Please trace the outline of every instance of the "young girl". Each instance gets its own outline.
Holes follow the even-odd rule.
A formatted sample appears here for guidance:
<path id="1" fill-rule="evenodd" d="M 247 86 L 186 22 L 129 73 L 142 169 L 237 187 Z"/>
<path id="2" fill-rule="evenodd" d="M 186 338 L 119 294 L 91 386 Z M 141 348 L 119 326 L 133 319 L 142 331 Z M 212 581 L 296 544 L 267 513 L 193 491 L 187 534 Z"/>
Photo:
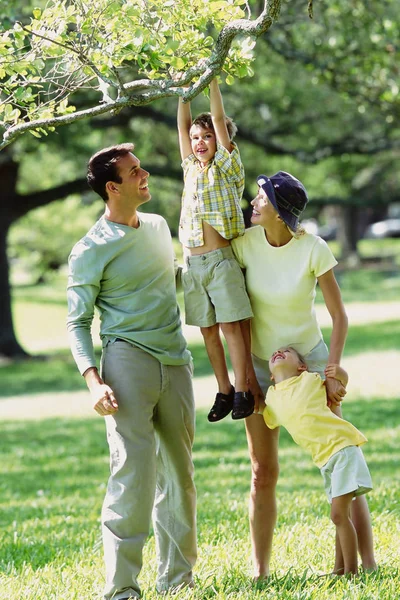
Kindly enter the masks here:
<path id="1" fill-rule="evenodd" d="M 366 493 L 372 489 L 371 477 L 360 446 L 368 439 L 350 423 L 334 414 L 327 406 L 326 389 L 323 381 L 318 373 L 310 373 L 304 360 L 293 347 L 284 347 L 274 352 L 269 362 L 269 368 L 274 385 L 268 388 L 264 413 L 264 421 L 271 430 L 283 424 L 297 444 L 311 453 L 314 463 L 320 468 L 328 499 L 331 504 L 331 519 L 335 525 L 337 538 L 335 566 L 337 574 L 358 574 L 357 552 L 357 534 L 351 518 L 351 503 L 355 497 Z M 338 365 L 328 365 L 325 371 L 329 376 L 337 379 L 346 387 L 349 375 Z"/>

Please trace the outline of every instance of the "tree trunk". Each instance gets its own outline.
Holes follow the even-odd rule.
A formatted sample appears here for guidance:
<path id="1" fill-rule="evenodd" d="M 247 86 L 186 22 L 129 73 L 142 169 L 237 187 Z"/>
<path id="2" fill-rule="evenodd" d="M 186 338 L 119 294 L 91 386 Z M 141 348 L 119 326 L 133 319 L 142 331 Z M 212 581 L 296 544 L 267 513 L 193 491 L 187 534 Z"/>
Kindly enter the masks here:
<path id="1" fill-rule="evenodd" d="M 9 280 L 9 269 L 7 257 L 7 237 L 8 227 L 4 222 L 2 218 L 0 221 L 0 357 L 15 358 L 23 358 L 28 356 L 18 342 L 15 335 L 12 316 L 10 287 Z"/>
<path id="2" fill-rule="evenodd" d="M 18 164 L 13 161 L 5 152 L 0 163 L 0 179 L 1 183 L 0 202 L 0 357 L 15 358 L 21 358 L 29 356 L 18 342 L 15 335 L 12 316 L 10 287 L 9 276 L 9 267 L 7 253 L 7 237 L 10 226 L 14 219 L 14 213 L 16 201 L 16 187 L 18 172 Z"/>
<path id="3" fill-rule="evenodd" d="M 359 237 L 358 224 L 358 215 L 359 207 L 353 204 L 349 204 L 339 207 L 338 208 L 338 236 L 337 238 L 340 243 L 341 249 L 341 260 L 347 267 L 354 268 L 360 266 L 360 258 L 357 247 Z"/>

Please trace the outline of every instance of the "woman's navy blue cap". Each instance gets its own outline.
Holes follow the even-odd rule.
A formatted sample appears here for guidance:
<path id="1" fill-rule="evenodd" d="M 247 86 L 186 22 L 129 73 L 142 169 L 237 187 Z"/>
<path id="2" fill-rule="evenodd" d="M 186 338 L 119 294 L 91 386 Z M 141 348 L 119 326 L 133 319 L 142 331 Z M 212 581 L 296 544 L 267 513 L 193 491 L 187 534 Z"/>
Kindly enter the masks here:
<path id="1" fill-rule="evenodd" d="M 299 218 L 305 207 L 308 201 L 306 189 L 300 181 L 287 172 L 281 171 L 272 176 L 260 175 L 257 178 L 257 184 L 262 187 L 271 202 L 284 222 L 294 231 L 297 229 Z"/>

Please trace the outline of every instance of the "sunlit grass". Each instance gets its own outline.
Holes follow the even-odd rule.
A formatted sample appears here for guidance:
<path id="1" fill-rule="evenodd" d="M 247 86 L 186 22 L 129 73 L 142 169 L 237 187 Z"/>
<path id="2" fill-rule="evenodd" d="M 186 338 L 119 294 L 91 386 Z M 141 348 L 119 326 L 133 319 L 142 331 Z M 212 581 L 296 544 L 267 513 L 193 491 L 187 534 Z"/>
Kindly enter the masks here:
<path id="1" fill-rule="evenodd" d="M 56 391 L 71 391 L 84 389 L 84 384 L 68 349 L 62 349 L 43 352 L 38 354 L 36 359 L 27 361 L 11 363 L 0 367 L 2 385 L 0 389 L 0 397 Z M 350 327 L 345 350 L 345 356 L 352 356 L 369 349 L 377 351 L 384 350 L 399 349 L 400 329 L 400 318 L 399 321 L 394 321 Z M 212 371 L 204 344 L 202 342 L 189 344 L 194 360 L 196 376 L 212 375 Z M 327 342 L 329 341 L 330 329 L 324 329 L 323 334 Z M 375 377 L 380 374 L 369 374 Z"/>
<path id="2" fill-rule="evenodd" d="M 251 581 L 250 549 L 248 532 L 247 505 L 250 471 L 243 425 L 227 419 L 216 425 L 208 424 L 205 411 L 198 412 L 194 457 L 198 495 L 198 525 L 199 557 L 195 572 L 198 587 L 192 592 L 183 592 L 175 596 L 182 599 L 227 598 L 341 599 L 348 598 L 392 600 L 397 597 L 400 586 L 399 562 L 400 556 L 400 472 L 396 465 L 400 464 L 400 415 L 396 400 L 377 399 L 362 402 L 353 401 L 346 404 L 346 416 L 365 432 L 370 441 L 364 451 L 374 479 L 374 489 L 369 496 L 378 560 L 381 569 L 375 574 L 364 574 L 354 581 L 318 576 L 331 572 L 334 549 L 334 529 L 329 519 L 329 507 L 324 495 L 321 476 L 307 455 L 294 444 L 287 433 L 282 431 L 280 446 L 281 473 L 278 488 L 279 515 L 274 543 L 271 581 L 256 586 Z M 37 422 L 7 422 L 3 424 L 0 445 L 0 599 L 48 600 L 99 599 L 104 579 L 99 516 L 108 473 L 108 458 L 103 419 L 50 419 Z M 146 559 L 141 579 L 146 599 L 156 600 L 154 585 L 156 568 L 154 541 L 152 536 L 145 551 Z"/>
<path id="3" fill-rule="evenodd" d="M 182 592 L 174 597 L 185 600 L 226 599 L 249 600 L 261 598 L 271 600 L 390 600 L 400 597 L 400 413 L 397 398 L 376 398 L 346 400 L 345 415 L 370 439 L 364 450 L 374 481 L 374 489 L 369 495 L 379 569 L 375 574 L 362 574 L 354 581 L 326 576 L 333 564 L 334 534 L 319 472 L 305 453 L 295 445 L 285 431 L 281 432 L 278 496 L 279 514 L 275 537 L 271 580 L 257 585 L 251 581 L 250 549 L 247 514 L 250 467 L 243 424 L 229 419 L 210 426 L 203 410 L 198 411 L 194 457 L 198 495 L 198 527 L 199 555 L 195 572 L 196 590 Z M 60 418 L 35 421 L 3 421 L 0 439 L 0 600 L 100 600 L 104 579 L 100 525 L 100 513 L 108 472 L 108 454 L 102 418 Z M 1 397 L 54 392 L 73 391 L 86 389 L 67 347 L 66 326 L 65 277 L 61 276 L 44 286 L 14 288 L 14 315 L 19 338 L 25 347 L 38 355 L 39 359 L 0 366 Z M 345 300 L 353 302 L 400 300 L 399 271 L 364 270 L 338 273 Z M 400 335 L 400 320 L 357 325 L 350 328 L 345 354 L 349 357 L 366 351 L 398 350 Z M 154 540 L 151 536 L 145 550 L 145 565 L 141 577 L 145 600 L 157 600 L 154 588 L 156 566 Z M 212 374 L 203 343 L 191 343 L 196 376 Z M 386 240 L 379 246 L 366 240 L 362 251 L 372 256 L 379 252 L 396 253 L 400 246 Z M 364 377 L 376 377 L 380 374 L 368 371 Z M 328 341 L 329 329 L 322 331 Z"/>

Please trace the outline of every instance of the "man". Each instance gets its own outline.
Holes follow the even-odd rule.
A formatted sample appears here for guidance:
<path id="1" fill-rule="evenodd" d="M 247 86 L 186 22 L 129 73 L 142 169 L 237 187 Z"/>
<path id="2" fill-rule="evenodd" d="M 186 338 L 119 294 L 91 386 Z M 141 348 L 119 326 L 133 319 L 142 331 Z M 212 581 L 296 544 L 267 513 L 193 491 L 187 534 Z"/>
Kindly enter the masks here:
<path id="1" fill-rule="evenodd" d="M 102 513 L 102 525 L 106 570 L 105 600 L 123 600 L 141 596 L 137 578 L 142 565 L 142 552 L 149 530 L 152 512 L 158 559 L 157 590 L 162 591 L 192 584 L 192 568 L 196 559 L 195 492 L 191 452 L 194 434 L 194 411 L 191 357 L 182 334 L 175 287 L 175 265 L 170 233 L 165 220 L 158 215 L 137 212 L 139 207 L 151 199 L 148 184 L 149 173 L 141 168 L 139 159 L 133 154 L 134 144 L 123 144 L 101 150 L 91 158 L 88 167 L 88 184 L 105 200 L 105 213 L 86 235 L 73 248 L 69 261 L 68 298 L 68 327 L 73 355 L 90 391 L 95 411 L 105 418 L 110 455 L 110 475 Z M 102 346 L 101 373 L 97 370 L 90 330 L 95 305 L 100 313 Z"/>

